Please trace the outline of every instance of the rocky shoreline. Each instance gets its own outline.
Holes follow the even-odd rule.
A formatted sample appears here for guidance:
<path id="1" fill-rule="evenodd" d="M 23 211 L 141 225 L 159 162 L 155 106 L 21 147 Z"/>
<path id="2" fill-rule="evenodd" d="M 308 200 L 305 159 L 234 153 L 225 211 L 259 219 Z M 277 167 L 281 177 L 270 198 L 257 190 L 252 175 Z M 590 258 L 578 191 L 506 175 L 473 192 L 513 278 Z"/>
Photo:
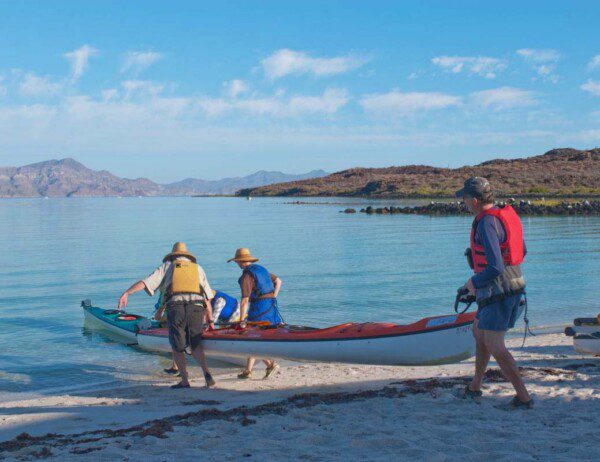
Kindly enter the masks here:
<path id="1" fill-rule="evenodd" d="M 498 205 L 511 204 L 519 215 L 532 216 L 554 215 L 567 216 L 575 215 L 594 216 L 600 215 L 600 200 L 565 201 L 559 203 L 543 204 L 535 204 L 528 200 L 516 200 L 512 199 L 505 202 L 498 202 Z M 439 215 L 469 215 L 470 213 L 464 203 L 456 201 L 454 202 L 432 202 L 426 205 L 410 207 L 398 207 L 394 206 L 384 207 L 375 207 L 369 206 L 358 211 L 369 215 L 376 214 L 382 215 L 387 214 L 391 215 L 398 214 Z M 348 214 L 352 214 L 357 212 L 357 210 L 352 208 L 347 208 L 341 212 Z"/>

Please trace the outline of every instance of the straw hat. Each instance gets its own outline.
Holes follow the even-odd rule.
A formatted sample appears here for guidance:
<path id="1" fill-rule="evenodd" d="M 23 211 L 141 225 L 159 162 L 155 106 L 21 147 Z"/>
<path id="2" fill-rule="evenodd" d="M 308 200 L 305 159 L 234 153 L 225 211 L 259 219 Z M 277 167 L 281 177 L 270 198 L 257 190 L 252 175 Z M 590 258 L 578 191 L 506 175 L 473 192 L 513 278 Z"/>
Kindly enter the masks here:
<path id="1" fill-rule="evenodd" d="M 197 258 L 189 252 L 184 242 L 177 242 L 172 246 L 172 251 L 163 258 L 163 262 L 171 260 L 177 257 L 185 257 L 189 259 L 195 263 Z"/>
<path id="2" fill-rule="evenodd" d="M 238 248 L 236 251 L 234 258 L 229 259 L 228 262 L 234 261 L 237 262 L 255 262 L 259 260 L 259 259 L 252 256 L 249 249 L 247 248 Z"/>

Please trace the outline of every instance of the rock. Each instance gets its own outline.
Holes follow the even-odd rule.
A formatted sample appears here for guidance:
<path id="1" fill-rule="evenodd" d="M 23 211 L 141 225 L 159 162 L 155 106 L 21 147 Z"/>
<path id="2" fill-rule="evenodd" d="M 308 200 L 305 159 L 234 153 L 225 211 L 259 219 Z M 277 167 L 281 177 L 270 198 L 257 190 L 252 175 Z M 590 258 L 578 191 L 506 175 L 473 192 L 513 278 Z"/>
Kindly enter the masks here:
<path id="1" fill-rule="evenodd" d="M 353 208 L 348 208 L 344 210 L 344 213 L 348 214 L 352 214 L 356 213 L 356 210 Z"/>

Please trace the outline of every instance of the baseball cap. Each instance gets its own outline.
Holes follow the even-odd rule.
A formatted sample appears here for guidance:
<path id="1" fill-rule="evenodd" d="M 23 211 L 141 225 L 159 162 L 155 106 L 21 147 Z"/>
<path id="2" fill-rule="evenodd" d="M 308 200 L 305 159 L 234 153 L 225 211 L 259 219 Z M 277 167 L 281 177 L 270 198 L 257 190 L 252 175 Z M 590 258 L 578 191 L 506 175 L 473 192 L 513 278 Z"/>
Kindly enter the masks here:
<path id="1" fill-rule="evenodd" d="M 457 197 L 463 197 L 467 195 L 474 197 L 482 197 L 485 193 L 489 193 L 491 190 L 491 186 L 487 179 L 482 177 L 471 177 L 464 182 L 463 188 L 457 191 L 455 195 Z"/>

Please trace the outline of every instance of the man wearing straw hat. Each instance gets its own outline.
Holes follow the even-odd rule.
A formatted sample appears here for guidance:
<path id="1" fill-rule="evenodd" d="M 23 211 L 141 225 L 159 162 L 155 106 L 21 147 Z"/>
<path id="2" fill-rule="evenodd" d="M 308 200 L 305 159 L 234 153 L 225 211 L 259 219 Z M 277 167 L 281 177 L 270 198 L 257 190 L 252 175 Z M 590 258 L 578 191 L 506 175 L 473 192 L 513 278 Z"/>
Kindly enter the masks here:
<path id="1" fill-rule="evenodd" d="M 235 261 L 242 270 L 242 275 L 238 281 L 241 289 L 240 318 L 242 322 L 246 319 L 250 322 L 268 322 L 270 326 L 284 323 L 278 310 L 277 297 L 283 281 L 260 265 L 256 264 L 258 258 L 253 257 L 248 248 L 239 248 L 233 258 L 227 262 Z M 247 379 L 251 377 L 255 358 L 248 358 L 246 369 L 237 376 L 241 379 Z M 279 366 L 274 360 L 263 359 L 267 367 L 264 379 L 268 378 Z"/>
<path id="2" fill-rule="evenodd" d="M 190 388 L 184 351 L 188 345 L 191 349 L 192 354 L 203 370 L 207 388 L 216 384 L 208 369 L 201 340 L 204 329 L 204 318 L 208 319 L 212 326 L 212 309 L 210 299 L 213 293 L 202 267 L 196 263 L 196 258 L 187 249 L 186 244 L 177 241 L 173 246 L 172 251 L 164 257 L 163 262 L 156 270 L 144 279 L 134 284 L 121 295 L 118 306 L 119 310 L 127 305 L 128 296 L 143 289 L 151 296 L 159 289 L 167 307 L 167 323 L 169 331 L 169 339 L 173 352 L 173 356 L 181 376 L 181 382 L 170 388 Z"/>

